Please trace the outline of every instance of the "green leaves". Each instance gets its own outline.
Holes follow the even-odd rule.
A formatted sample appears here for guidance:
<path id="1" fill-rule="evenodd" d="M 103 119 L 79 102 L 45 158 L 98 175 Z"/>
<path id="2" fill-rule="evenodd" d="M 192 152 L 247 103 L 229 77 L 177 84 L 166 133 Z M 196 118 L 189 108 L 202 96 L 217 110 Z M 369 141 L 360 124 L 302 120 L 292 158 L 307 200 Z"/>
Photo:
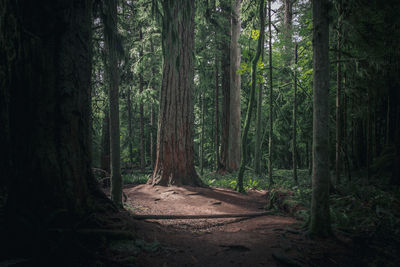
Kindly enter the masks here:
<path id="1" fill-rule="evenodd" d="M 259 40 L 258 39 L 260 35 L 260 31 L 258 30 L 252 30 L 251 35 L 250 37 L 255 40 Z"/>

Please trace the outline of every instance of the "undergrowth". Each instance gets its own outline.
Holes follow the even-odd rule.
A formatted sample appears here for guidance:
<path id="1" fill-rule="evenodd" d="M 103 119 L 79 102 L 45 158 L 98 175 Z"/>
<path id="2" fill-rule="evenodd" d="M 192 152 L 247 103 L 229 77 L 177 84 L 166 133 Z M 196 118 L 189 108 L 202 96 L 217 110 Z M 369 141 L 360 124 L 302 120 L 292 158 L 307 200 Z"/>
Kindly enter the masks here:
<path id="1" fill-rule="evenodd" d="M 143 184 L 147 183 L 148 177 L 149 179 L 149 175 L 148 173 L 134 172 L 130 172 L 132 173 L 127 173 L 122 175 L 123 184 L 125 185 L 128 184 Z"/>
<path id="2" fill-rule="evenodd" d="M 351 182 L 342 177 L 343 183 L 335 186 L 335 191 L 330 196 L 330 215 L 333 229 L 353 237 L 361 244 L 363 257 L 374 266 L 384 265 L 399 261 L 396 257 L 400 252 L 400 189 L 396 187 L 389 187 L 383 182 L 388 180 L 381 177 L 366 183 L 364 173 L 354 174 Z M 308 174 L 308 170 L 298 170 L 298 184 L 294 183 L 292 170 L 274 170 L 273 174 L 274 185 L 269 185 L 267 176 L 259 176 L 250 170 L 245 173 L 244 184 L 246 190 L 252 189 L 267 190 L 266 196 L 269 202 L 265 208 L 288 213 L 300 220 L 307 221 L 310 215 L 311 199 L 312 194 L 311 183 L 311 175 Z M 223 175 L 213 172 L 202 176 L 203 181 L 210 186 L 222 187 L 235 189 L 237 181 L 237 173 Z"/>
<path id="3" fill-rule="evenodd" d="M 366 185 L 361 178 L 353 178 L 352 182 L 344 181 L 342 185 L 335 186 L 336 192 L 330 196 L 330 212 L 333 227 L 348 232 L 355 232 L 370 231 L 383 228 L 392 229 L 392 233 L 400 236 L 400 190 L 395 188 L 388 188 L 378 185 Z M 293 215 L 298 218 L 304 220 L 308 218 L 312 192 L 311 185 L 311 177 L 308 173 L 308 170 L 298 170 L 298 185 L 294 182 L 291 170 L 274 170 L 273 175 L 274 184 L 270 186 L 268 182 L 268 177 L 263 175 L 259 176 L 250 171 L 246 172 L 244 178 L 244 186 L 246 190 L 253 189 L 264 190 L 268 190 L 268 198 L 274 203 L 269 203 L 268 208 L 273 209 L 282 209 L 282 205 L 302 206 L 295 209 Z M 214 172 L 202 176 L 203 181 L 208 185 L 213 186 L 235 189 L 237 182 L 237 173 L 228 173 L 223 176 Z M 276 199 L 282 197 L 285 199 Z"/>

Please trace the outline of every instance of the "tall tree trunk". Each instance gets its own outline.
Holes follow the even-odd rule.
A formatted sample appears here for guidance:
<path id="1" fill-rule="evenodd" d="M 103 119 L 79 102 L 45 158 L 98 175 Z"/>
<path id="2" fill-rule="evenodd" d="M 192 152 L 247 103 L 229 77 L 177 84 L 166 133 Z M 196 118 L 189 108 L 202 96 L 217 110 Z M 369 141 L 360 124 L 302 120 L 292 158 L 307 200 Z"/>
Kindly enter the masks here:
<path id="1" fill-rule="evenodd" d="M 293 13 L 292 9 L 293 5 L 293 0 L 284 0 L 284 22 L 285 32 L 286 38 L 290 39 L 291 33 L 290 33 L 292 26 L 292 21 Z"/>
<path id="2" fill-rule="evenodd" d="M 108 105 L 107 105 L 104 112 L 104 115 L 102 127 L 101 148 L 101 156 L 100 160 L 101 164 L 101 169 L 105 170 L 108 173 L 110 173 L 110 133 L 109 114 L 109 110 Z"/>
<path id="3" fill-rule="evenodd" d="M 229 44 L 230 40 L 230 36 L 226 34 L 225 39 L 227 40 L 223 40 L 221 62 L 222 77 L 221 80 L 222 102 L 221 127 L 221 165 L 218 169 L 222 172 L 226 172 L 228 164 L 229 144 L 229 133 L 230 111 L 230 49 Z"/>
<path id="4" fill-rule="evenodd" d="M 144 125 L 144 119 L 143 102 L 141 101 L 139 105 L 140 125 L 140 168 L 142 172 L 144 172 L 145 166 L 145 146 Z M 143 69 L 142 67 L 139 73 L 139 93 L 142 94 L 143 92 L 144 81 L 143 80 Z M 142 60 L 143 54 L 143 46 L 144 45 L 140 44 L 139 51 L 139 56 Z M 139 33 L 139 37 L 141 43 L 143 39 L 142 29 L 140 27 Z"/>
<path id="5" fill-rule="evenodd" d="M 262 132 L 262 103 L 262 83 L 260 83 L 259 86 L 257 97 L 257 108 L 256 129 L 256 139 L 255 146 L 254 165 L 255 173 L 259 175 L 261 174 L 261 165 L 260 167 L 261 160 Z"/>
<path id="6" fill-rule="evenodd" d="M 348 180 L 350 183 L 351 179 L 351 171 L 348 148 L 349 144 L 347 136 L 348 136 L 348 122 L 347 124 L 348 118 L 347 112 L 348 106 L 348 94 L 347 90 L 348 92 L 346 75 L 344 72 L 343 83 L 343 90 L 344 94 L 343 103 L 343 139 L 345 143 L 344 142 L 343 149 L 343 156 L 345 160 L 345 164 L 346 168 L 345 172 L 347 173 Z"/>
<path id="7" fill-rule="evenodd" d="M 44 241 L 50 238 L 47 227 L 72 229 L 78 221 L 95 210 L 98 201 L 99 192 L 91 171 L 90 138 L 89 122 L 90 108 L 91 46 L 91 1 L 79 1 L 71 5 L 69 1 L 55 0 L 47 2 L 46 8 L 32 1 L 15 2 L 2 1 L 0 7 L 1 21 L 0 28 L 0 139 L 1 151 L 7 155 L 7 160 L 0 161 L 0 190 L 8 196 L 4 199 L 5 215 L 5 225 L 0 226 L 3 242 L 7 240 L 7 244 L 1 253 L 8 256 L 18 254 L 17 258 L 29 258 L 27 265 L 36 265 L 32 258 L 40 257 L 40 263 L 46 265 L 53 260 L 66 262 L 73 259 L 67 257 L 55 259 L 50 258 L 55 254 L 62 255 L 58 250 L 53 255 L 46 254 Z"/>
<path id="8" fill-rule="evenodd" d="M 203 175 L 204 171 L 204 129 L 205 131 L 204 124 L 204 97 L 203 92 L 200 96 L 201 112 L 201 128 L 200 147 L 200 155 L 199 159 L 200 163 L 200 174 Z"/>
<path id="9" fill-rule="evenodd" d="M 127 104 L 128 122 L 128 141 L 129 147 L 128 145 L 129 151 L 129 157 L 130 167 L 134 166 L 133 165 L 133 142 L 132 123 L 132 111 L 131 92 L 131 87 L 129 87 L 127 91 Z"/>
<path id="10" fill-rule="evenodd" d="M 251 87 L 250 98 L 246 114 L 246 119 L 245 119 L 243 136 L 242 141 L 242 152 L 241 163 L 239 171 L 238 178 L 237 188 L 240 192 L 244 192 L 243 183 L 243 177 L 246 166 L 248 159 L 247 149 L 248 147 L 248 133 L 250 126 L 255 96 L 255 91 L 257 80 L 257 64 L 261 54 L 264 41 L 264 29 L 265 23 L 264 4 L 264 0 L 260 0 L 259 12 L 260 20 L 260 33 L 258 41 L 257 50 L 256 54 L 252 61 L 252 69 L 251 76 L 252 80 Z"/>
<path id="11" fill-rule="evenodd" d="M 155 158 L 156 153 L 155 136 L 155 114 L 154 105 L 153 101 L 150 105 L 150 157 L 151 167 L 154 168 Z M 156 71 L 155 67 L 153 62 L 151 69 L 152 75 L 151 81 L 153 91 L 156 91 L 155 81 Z M 151 54 L 154 54 L 154 47 L 153 40 L 154 39 L 150 38 L 150 50 Z"/>
<path id="12" fill-rule="evenodd" d="M 313 111 L 313 162 L 312 185 L 312 196 L 310 230 L 311 234 L 319 236 L 326 236 L 331 235 L 329 200 L 330 175 L 329 170 L 329 109 L 328 101 L 329 95 L 329 0 L 313 0 L 313 61 L 314 76 L 313 87 L 314 92 Z"/>
<path id="13" fill-rule="evenodd" d="M 194 19 L 195 13 L 194 0 L 177 0 L 172 2 L 164 1 L 163 6 L 164 13 L 163 20 L 163 30 L 162 35 L 164 63 L 163 70 L 163 78 L 161 90 L 159 119 L 158 123 L 157 146 L 157 157 L 154 171 L 152 176 L 149 180 L 150 184 L 165 185 L 174 184 L 203 185 L 195 170 L 194 165 L 194 155 L 192 130 L 193 124 L 193 71 L 194 29 Z M 179 38 L 178 42 L 175 38 Z"/>
<path id="14" fill-rule="evenodd" d="M 295 68 L 294 71 L 294 82 L 293 103 L 293 128 L 292 126 L 293 143 L 292 159 L 293 167 L 293 177 L 296 184 L 298 184 L 297 169 L 297 158 L 296 160 L 297 148 L 296 138 L 297 132 L 296 130 L 297 126 L 297 47 L 298 49 L 297 43 L 295 44 L 294 55 Z"/>
<path id="15" fill-rule="evenodd" d="M 263 82 L 259 83 L 259 88 L 257 98 L 257 103 L 256 134 L 256 141 L 255 148 L 254 165 L 255 173 L 259 175 L 261 174 L 261 159 L 262 137 L 262 98 Z M 262 62 L 264 62 L 264 40 L 261 48 L 261 52 Z M 266 7 L 267 6 L 263 7 L 264 11 L 264 19 L 263 32 L 264 34 L 265 22 Z"/>
<path id="16" fill-rule="evenodd" d="M 371 113 L 371 109 L 370 104 L 371 106 L 371 100 L 370 91 L 371 90 L 367 89 L 367 112 L 366 117 L 367 115 L 366 121 L 367 119 L 366 126 L 366 148 L 365 161 L 367 174 L 366 178 L 366 182 L 369 182 L 370 180 L 370 171 L 371 143 L 371 119 L 370 121 Z"/>
<path id="17" fill-rule="evenodd" d="M 286 72 L 289 77 L 290 74 L 290 67 L 289 67 L 292 61 L 292 27 L 293 9 L 292 11 L 293 4 L 293 0 L 285 0 L 283 1 L 284 9 L 284 25 L 283 34 L 284 44 L 283 51 L 285 72 Z M 288 79 L 286 79 L 285 83 L 289 83 L 291 81 Z"/>
<path id="18" fill-rule="evenodd" d="M 241 57 L 239 42 L 238 43 L 241 30 L 241 21 L 240 16 L 241 0 L 233 0 L 231 23 L 231 27 L 232 31 L 231 38 L 230 61 L 231 65 L 230 76 L 230 113 L 229 136 L 229 144 L 228 163 L 227 167 L 229 171 L 235 171 L 239 168 L 241 161 L 240 145 L 241 137 L 241 112 L 240 101 L 241 79 L 240 74 L 238 71 L 240 67 Z"/>
<path id="19" fill-rule="evenodd" d="M 105 0 L 105 8 L 107 15 L 103 17 L 105 28 L 104 33 L 108 59 L 109 89 L 110 126 L 110 143 L 111 165 L 111 198 L 117 206 L 122 206 L 122 179 L 120 171 L 120 136 L 119 113 L 119 107 L 118 70 L 117 47 L 117 5 L 116 1 L 110 0 Z"/>
<path id="20" fill-rule="evenodd" d="M 342 87 L 341 78 L 341 49 L 341 5 L 340 0 L 339 0 L 338 7 L 338 11 L 337 34 L 337 81 L 336 104 L 336 183 L 340 185 L 341 165 L 341 137 L 342 124 L 341 119 L 341 85 Z"/>
<path id="21" fill-rule="evenodd" d="M 215 116 L 216 124 L 215 130 L 216 128 L 215 139 L 215 158 L 216 156 L 215 165 L 216 163 L 215 167 L 217 171 L 219 168 L 220 161 L 219 156 L 219 110 L 219 78 L 218 65 L 217 56 L 215 59 L 215 108 L 216 112 Z"/>
<path id="22" fill-rule="evenodd" d="M 268 10 L 269 22 L 268 29 L 269 27 L 269 86 L 270 92 L 269 105 L 270 103 L 269 112 L 270 117 L 269 120 L 269 135 L 268 156 L 268 167 L 269 181 L 270 187 L 274 182 L 273 183 L 272 168 L 272 157 L 273 135 L 273 90 L 272 85 L 273 87 L 272 72 L 272 33 L 271 26 L 272 22 L 271 9 L 271 0 L 269 0 Z"/>

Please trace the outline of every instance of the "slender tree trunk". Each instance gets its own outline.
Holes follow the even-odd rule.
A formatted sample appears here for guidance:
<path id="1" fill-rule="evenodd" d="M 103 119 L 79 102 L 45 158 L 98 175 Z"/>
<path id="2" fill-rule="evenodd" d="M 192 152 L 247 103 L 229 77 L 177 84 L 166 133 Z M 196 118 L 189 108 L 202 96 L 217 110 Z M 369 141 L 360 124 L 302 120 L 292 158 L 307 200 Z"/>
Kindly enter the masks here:
<path id="1" fill-rule="evenodd" d="M 268 157 L 268 167 L 269 181 L 270 187 L 274 182 L 273 183 L 272 168 L 272 157 L 273 135 L 273 90 L 272 85 L 273 87 L 272 72 L 272 33 L 271 26 L 272 22 L 271 9 L 271 0 L 269 0 L 268 10 L 269 22 L 268 29 L 269 27 L 269 86 L 270 92 L 269 105 L 270 103 L 269 112 L 270 116 L 269 121 L 269 136 Z"/>
<path id="2" fill-rule="evenodd" d="M 312 153 L 313 155 L 312 143 L 312 139 L 310 144 L 309 142 L 308 145 L 309 152 L 308 156 L 309 158 L 309 162 L 308 171 L 309 175 L 312 175 L 313 164 Z"/>
<path id="3" fill-rule="evenodd" d="M 283 55 L 284 57 L 284 61 L 285 71 L 288 76 L 290 75 L 290 66 L 292 58 L 292 54 L 291 50 L 292 48 L 292 25 L 293 9 L 292 11 L 293 4 L 293 0 L 285 0 L 283 1 L 284 9 L 284 27 L 283 31 L 284 45 L 284 51 Z M 289 83 L 291 81 L 288 79 L 286 79 L 285 83 Z"/>
<path id="4" fill-rule="evenodd" d="M 242 152 L 241 163 L 239 171 L 238 178 L 237 188 L 240 192 L 244 192 L 243 183 L 243 177 L 246 166 L 248 159 L 247 149 L 248 147 L 248 134 L 250 126 L 255 97 L 255 92 L 257 80 L 257 64 L 261 54 L 264 41 L 264 29 L 265 23 L 264 4 L 264 0 L 260 0 L 260 4 L 259 8 L 260 14 L 260 35 L 258 41 L 257 51 L 252 61 L 252 71 L 251 75 L 252 79 L 250 98 L 246 114 L 246 119 L 245 119 L 243 136 L 242 141 Z"/>
<path id="5" fill-rule="evenodd" d="M 347 113 L 348 105 L 348 96 L 346 91 L 348 90 L 347 87 L 346 80 L 347 82 L 346 75 L 344 72 L 343 83 L 343 89 L 344 93 L 343 104 L 343 138 L 344 142 L 343 149 L 343 156 L 346 162 L 345 167 L 346 165 L 346 169 L 345 171 L 347 174 L 348 180 L 350 183 L 351 179 L 351 171 L 348 148 L 349 144 L 347 136 L 348 136 L 348 122 L 347 124 L 348 117 Z"/>
<path id="6" fill-rule="evenodd" d="M 228 169 L 229 139 L 230 109 L 230 53 L 231 31 L 231 15 L 230 4 L 231 0 L 222 3 L 229 3 L 229 6 L 221 6 L 221 13 L 223 18 L 221 24 L 223 29 L 223 33 L 221 37 L 221 44 L 220 48 L 222 52 L 221 55 L 221 83 L 222 99 L 221 122 L 221 142 L 220 165 L 217 170 L 223 174 Z"/>
<path id="7" fill-rule="evenodd" d="M 284 24 L 286 33 L 284 34 L 288 35 L 286 37 L 287 39 L 291 39 L 290 38 L 291 33 L 290 33 L 292 26 L 292 21 L 293 11 L 292 13 L 293 0 L 284 0 Z M 289 35 L 289 38 L 288 37 Z"/>
<path id="8" fill-rule="evenodd" d="M 293 104 L 293 134 L 292 132 L 293 138 L 293 150 L 292 154 L 293 170 L 293 177 L 296 184 L 298 184 L 297 169 L 297 159 L 296 161 L 297 147 L 296 139 L 297 131 L 296 132 L 297 124 L 297 47 L 298 49 L 297 43 L 295 44 L 294 55 L 295 68 L 294 71 L 294 83 Z"/>
<path id="9" fill-rule="evenodd" d="M 104 114 L 102 129 L 101 146 L 101 160 L 100 158 L 101 165 L 101 169 L 105 170 L 108 173 L 110 173 L 110 132 L 109 115 L 109 111 L 108 104 L 105 109 Z"/>
<path id="10" fill-rule="evenodd" d="M 217 171 L 219 168 L 220 161 L 219 156 L 219 77 L 217 56 L 215 59 L 215 108 L 216 112 L 215 115 L 216 125 L 215 130 L 216 128 L 215 139 L 215 158 L 216 156 L 215 167 Z"/>
<path id="11" fill-rule="evenodd" d="M 174 184 L 179 185 L 183 184 L 190 185 L 203 185 L 195 170 L 194 166 L 193 131 L 192 133 L 193 122 L 193 71 L 194 29 L 194 17 L 195 13 L 194 4 L 194 0 L 177 0 L 172 2 L 166 1 L 163 2 L 163 30 L 162 35 L 164 63 L 163 70 L 163 78 L 161 90 L 159 119 L 158 123 L 157 146 L 157 157 L 154 171 L 152 176 L 149 180 L 150 184 L 165 185 Z M 175 40 L 179 37 L 179 41 Z"/>
<path id="12" fill-rule="evenodd" d="M 386 121 L 386 145 L 387 147 L 390 143 L 390 108 L 391 110 L 390 103 L 390 95 L 388 95 L 387 100 L 387 104 Z"/>
<path id="13" fill-rule="evenodd" d="M 366 130 L 366 151 L 365 160 L 367 173 L 366 182 L 368 183 L 370 180 L 370 168 L 371 140 L 371 123 L 370 116 L 371 118 L 370 110 L 370 106 L 371 102 L 370 93 L 368 89 L 367 92 L 367 112 L 366 117 L 367 115 Z"/>
<path id="14" fill-rule="evenodd" d="M 204 173 L 204 129 L 204 97 L 203 93 L 202 93 L 199 98 L 200 98 L 201 108 L 201 128 L 200 147 L 200 155 L 199 159 L 200 163 L 200 174 L 203 175 Z"/>
<path id="15" fill-rule="evenodd" d="M 145 146 L 144 125 L 144 113 L 142 100 L 139 105 L 140 125 L 140 166 L 141 172 L 144 172 L 145 168 Z M 143 92 L 144 81 L 143 80 L 143 69 L 142 67 L 139 73 L 139 93 L 142 94 Z M 139 57 L 142 58 L 143 56 L 143 48 L 142 44 L 140 44 L 139 49 Z M 142 29 L 140 27 L 139 33 L 139 37 L 141 43 L 143 39 Z"/>
<path id="16" fill-rule="evenodd" d="M 240 140 L 241 142 L 241 111 L 240 102 L 241 80 L 240 74 L 238 71 L 240 67 L 241 57 L 239 42 L 238 43 L 241 30 L 241 21 L 240 16 L 241 0 L 233 0 L 231 24 L 232 32 L 231 38 L 230 61 L 231 65 L 230 76 L 230 84 L 231 88 L 230 93 L 230 114 L 229 137 L 228 169 L 228 171 L 234 171 L 239 168 L 241 161 Z"/>
<path id="17" fill-rule="evenodd" d="M 105 1 L 107 16 L 104 17 L 105 31 L 105 37 L 108 59 L 109 87 L 110 126 L 110 143 L 111 165 L 111 198 L 117 206 L 122 206 L 122 180 L 120 170 L 120 136 L 119 113 L 119 104 L 118 75 L 117 42 L 116 38 L 117 30 L 117 5 L 116 1 L 110 0 Z"/>
<path id="18" fill-rule="evenodd" d="M 342 85 L 341 80 L 341 50 L 341 18 L 340 20 L 341 12 L 341 4 L 339 0 L 338 6 L 338 10 L 339 16 L 337 24 L 338 29 L 337 30 L 337 82 L 336 105 L 336 183 L 340 185 L 341 179 L 340 181 L 341 169 L 341 145 L 342 147 L 341 140 L 341 132 L 342 128 L 341 115 L 341 89 Z"/>
<path id="19" fill-rule="evenodd" d="M 313 111 L 313 162 L 312 185 L 312 198 L 311 211 L 310 230 L 311 234 L 319 236 L 326 236 L 331 235 L 329 200 L 329 188 L 330 184 L 329 163 L 329 105 L 328 105 L 329 91 L 329 0 L 313 0 L 313 52 L 314 56 L 313 61 L 314 76 L 313 87 L 314 92 Z"/>
<path id="20" fill-rule="evenodd" d="M 224 44 L 222 50 L 221 66 L 222 74 L 221 88 L 222 92 L 222 108 L 221 131 L 221 165 L 218 169 L 222 172 L 225 172 L 228 168 L 229 142 L 229 132 L 230 112 L 229 108 L 230 108 L 230 52 L 229 44 Z M 230 40 L 229 36 L 226 36 L 227 39 Z"/>
<path id="21" fill-rule="evenodd" d="M 255 173 L 259 175 L 261 174 L 261 157 L 262 135 L 262 97 L 263 83 L 262 81 L 259 85 L 258 93 L 257 98 L 257 114 L 256 123 L 257 121 L 256 128 L 256 140 L 255 149 L 254 164 Z M 262 62 L 264 62 L 264 40 L 261 48 L 261 52 Z M 264 18 L 263 33 L 264 31 L 265 25 L 265 21 L 266 7 L 263 7 L 264 11 Z"/>
<path id="22" fill-rule="evenodd" d="M 129 156 L 130 167 L 134 166 L 133 165 L 133 143 L 132 124 L 132 112 L 131 93 L 131 87 L 129 87 L 127 91 L 127 104 L 128 122 L 128 130 Z"/>
<path id="23" fill-rule="evenodd" d="M 261 159 L 262 131 L 262 124 L 261 126 L 262 120 L 262 83 L 260 83 L 259 86 L 257 98 L 257 113 L 256 124 L 256 136 L 255 149 L 254 164 L 255 173 L 259 175 L 260 173 L 261 175 L 261 166 L 260 168 Z"/>
<path id="24" fill-rule="evenodd" d="M 152 102 L 150 105 L 150 155 L 151 167 L 154 168 L 155 158 L 156 153 L 155 148 L 156 150 L 155 141 L 155 133 L 154 135 L 155 129 L 155 114 L 154 105 Z M 154 66 L 153 63 L 151 68 L 152 74 L 152 80 L 151 78 L 152 84 L 152 91 L 156 91 L 155 85 L 155 81 L 156 71 Z M 154 53 L 154 49 L 153 40 L 154 39 L 150 38 L 150 51 L 153 55 Z"/>

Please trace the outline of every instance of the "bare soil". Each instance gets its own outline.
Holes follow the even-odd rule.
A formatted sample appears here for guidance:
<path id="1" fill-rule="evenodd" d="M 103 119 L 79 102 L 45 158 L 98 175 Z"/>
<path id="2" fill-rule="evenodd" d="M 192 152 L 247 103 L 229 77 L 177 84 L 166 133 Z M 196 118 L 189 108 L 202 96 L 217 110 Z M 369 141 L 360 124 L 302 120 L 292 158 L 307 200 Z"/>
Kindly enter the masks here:
<path id="1" fill-rule="evenodd" d="M 135 262 L 137 266 L 180 266 L 352 266 L 357 265 L 356 260 L 352 259 L 351 240 L 342 236 L 328 240 L 310 240 L 305 237 L 302 231 L 298 230 L 302 223 L 289 216 L 268 215 L 260 217 L 248 218 L 202 219 L 147 220 L 143 221 L 135 220 L 135 226 L 138 237 L 150 243 L 159 242 L 159 247 L 154 251 L 141 251 L 137 256 Z M 251 190 L 246 194 L 241 194 L 229 189 L 215 188 L 203 188 L 186 186 L 182 187 L 166 187 L 146 185 L 138 185 L 123 189 L 127 199 L 125 205 L 133 214 L 176 215 L 222 214 L 264 212 L 267 205 L 266 191 Z"/>

